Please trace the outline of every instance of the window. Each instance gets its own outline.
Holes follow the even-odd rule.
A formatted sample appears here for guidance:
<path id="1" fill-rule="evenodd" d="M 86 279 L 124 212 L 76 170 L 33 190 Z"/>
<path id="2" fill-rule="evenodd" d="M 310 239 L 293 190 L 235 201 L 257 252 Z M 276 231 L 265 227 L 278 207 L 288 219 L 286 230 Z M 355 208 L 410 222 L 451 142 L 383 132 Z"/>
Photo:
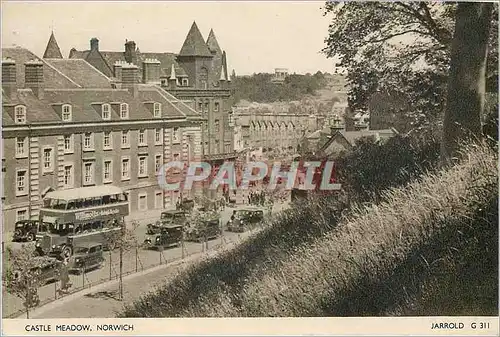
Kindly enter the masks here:
<path id="1" fill-rule="evenodd" d="M 64 168 L 64 187 L 73 187 L 73 166 L 71 165 L 65 165 Z"/>
<path id="2" fill-rule="evenodd" d="M 26 137 L 17 137 L 16 140 L 16 148 L 15 152 L 16 154 L 16 158 L 25 157 L 27 156 L 28 138 Z"/>
<path id="3" fill-rule="evenodd" d="M 162 156 L 161 154 L 157 154 L 156 156 L 155 154 L 155 171 L 157 174 L 162 164 Z"/>
<path id="4" fill-rule="evenodd" d="M 93 134 L 91 133 L 85 133 L 84 136 L 83 149 L 86 150 L 92 150 L 93 148 Z"/>
<path id="5" fill-rule="evenodd" d="M 166 87 L 167 85 L 167 81 L 165 79 L 161 79 L 161 85 L 162 87 Z"/>
<path id="6" fill-rule="evenodd" d="M 88 162 L 84 164 L 84 184 L 92 184 L 94 180 L 94 166 L 92 162 Z"/>
<path id="7" fill-rule="evenodd" d="M 147 210 L 147 194 L 139 194 L 138 199 L 138 210 L 142 211 Z"/>
<path id="8" fill-rule="evenodd" d="M 126 148 L 130 146 L 129 139 L 129 131 L 122 131 L 122 138 L 121 145 L 122 143 L 122 148 Z"/>
<path id="9" fill-rule="evenodd" d="M 204 103 L 200 102 L 198 104 L 198 111 L 202 112 L 203 110 L 203 104 Z"/>
<path id="10" fill-rule="evenodd" d="M 189 84 L 188 79 L 186 78 L 182 78 L 182 86 L 188 86 Z"/>
<path id="11" fill-rule="evenodd" d="M 215 102 L 214 105 L 214 111 L 218 112 L 220 107 L 220 103 L 219 102 Z"/>
<path id="12" fill-rule="evenodd" d="M 219 120 L 215 120 L 214 124 L 215 132 L 218 132 L 216 133 L 220 132 L 220 125 Z"/>
<path id="13" fill-rule="evenodd" d="M 122 165 L 121 172 L 122 180 L 130 179 L 130 160 L 127 158 L 123 158 L 122 161 Z"/>
<path id="14" fill-rule="evenodd" d="M 157 118 L 161 117 L 161 104 L 159 103 L 154 103 L 154 117 Z"/>
<path id="15" fill-rule="evenodd" d="M 106 149 L 111 149 L 112 147 L 112 139 L 111 132 L 104 132 L 103 139 L 103 148 Z"/>
<path id="16" fill-rule="evenodd" d="M 16 173 L 16 195 L 25 195 L 28 193 L 27 188 L 27 171 L 25 170 L 18 170 Z"/>
<path id="17" fill-rule="evenodd" d="M 144 157 L 139 157 L 139 167 L 138 174 L 140 177 L 147 176 L 147 157 L 143 156 Z"/>
<path id="18" fill-rule="evenodd" d="M 106 182 L 111 182 L 112 180 L 112 161 L 110 160 L 106 160 L 104 161 L 103 170 L 103 181 Z"/>
<path id="19" fill-rule="evenodd" d="M 209 103 L 207 102 L 206 101 L 204 105 L 205 107 L 205 112 L 209 112 Z"/>
<path id="20" fill-rule="evenodd" d="M 163 193 L 161 191 L 157 191 L 156 193 L 155 191 L 155 208 L 158 209 L 162 209 L 163 207 Z"/>
<path id="21" fill-rule="evenodd" d="M 215 140 L 215 144 L 214 151 L 215 154 L 219 153 L 219 147 L 220 149 L 219 140 Z"/>
<path id="22" fill-rule="evenodd" d="M 143 145 L 147 145 L 146 140 L 146 130 L 139 130 L 139 135 L 138 140 L 139 146 Z"/>
<path id="23" fill-rule="evenodd" d="M 181 138 L 180 133 L 180 129 L 178 127 L 174 127 L 176 128 L 173 128 L 173 142 L 178 143 L 179 143 Z"/>
<path id="24" fill-rule="evenodd" d="M 15 123 L 18 124 L 25 124 L 26 122 L 26 107 L 24 106 L 16 106 L 15 109 Z"/>
<path id="25" fill-rule="evenodd" d="M 155 144 L 157 145 L 161 145 L 162 143 L 162 130 L 160 129 L 155 129 Z"/>
<path id="26" fill-rule="evenodd" d="M 123 119 L 128 119 L 129 115 L 129 107 L 127 103 L 124 103 L 120 104 L 120 118 Z"/>
<path id="27" fill-rule="evenodd" d="M 16 221 L 27 220 L 28 220 L 28 213 L 27 209 L 19 209 L 21 210 L 17 210 L 16 215 Z"/>
<path id="28" fill-rule="evenodd" d="M 101 108 L 102 110 L 102 119 L 105 120 L 110 120 L 111 118 L 111 114 L 110 105 L 108 104 L 103 104 Z"/>
<path id="29" fill-rule="evenodd" d="M 71 105 L 68 105 L 66 104 L 62 106 L 62 121 L 67 122 L 71 121 L 72 119 L 72 109 Z"/>
<path id="30" fill-rule="evenodd" d="M 43 171 L 45 172 L 49 172 L 53 171 L 53 149 L 51 148 L 47 148 L 43 149 Z"/>
<path id="31" fill-rule="evenodd" d="M 64 153 L 72 153 L 73 151 L 73 136 L 71 135 L 64 135 Z"/>

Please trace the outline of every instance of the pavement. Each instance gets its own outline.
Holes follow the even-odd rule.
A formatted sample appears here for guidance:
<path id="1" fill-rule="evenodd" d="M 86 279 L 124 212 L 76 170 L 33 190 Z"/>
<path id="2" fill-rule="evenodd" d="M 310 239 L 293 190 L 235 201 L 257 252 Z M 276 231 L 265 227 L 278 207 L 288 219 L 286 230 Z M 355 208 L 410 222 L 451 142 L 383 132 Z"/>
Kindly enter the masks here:
<path id="1" fill-rule="evenodd" d="M 124 303 L 113 298 L 118 287 L 117 281 L 119 260 L 118 251 L 109 253 L 105 252 L 106 263 L 103 268 L 79 275 L 70 275 L 73 290 L 81 289 L 76 293 L 60 298 L 57 294 L 59 282 L 48 284 L 38 289 L 38 294 L 42 303 L 42 307 L 37 308 L 30 313 L 30 317 L 46 318 L 73 317 L 115 317 L 115 311 L 121 309 Z M 170 248 L 162 251 L 139 249 L 125 252 L 123 261 L 124 279 L 124 298 L 128 301 L 132 301 L 145 292 L 164 282 L 180 268 L 191 262 L 208 255 L 224 247 L 228 247 L 246 237 L 248 233 L 238 233 L 224 232 L 220 239 L 211 240 L 207 244 L 195 242 L 185 242 L 183 247 Z M 26 316 L 20 312 L 23 308 L 21 299 L 3 291 L 2 295 L 3 309 L 3 317 L 15 315 L 17 311 L 22 318 Z M 140 226 L 135 230 L 140 243 L 146 235 L 146 225 L 158 219 L 158 215 L 149 213 L 138 217 Z M 228 207 L 221 212 L 221 220 L 224 225 L 229 219 L 233 209 Z M 282 204 L 274 204 L 273 213 L 278 212 L 288 205 Z M 20 245 L 15 243 L 8 243 L 12 245 Z M 43 305 L 44 301 L 50 303 Z"/>

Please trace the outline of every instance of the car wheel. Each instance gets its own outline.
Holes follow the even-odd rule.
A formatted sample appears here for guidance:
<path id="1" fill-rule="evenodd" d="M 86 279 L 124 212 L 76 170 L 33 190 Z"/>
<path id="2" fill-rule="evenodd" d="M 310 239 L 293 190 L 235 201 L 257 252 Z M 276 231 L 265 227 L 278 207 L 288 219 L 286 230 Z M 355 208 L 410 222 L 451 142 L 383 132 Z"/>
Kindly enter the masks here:
<path id="1" fill-rule="evenodd" d="M 61 253 L 61 257 L 64 258 L 68 258 L 72 256 L 72 247 L 68 246 L 64 246 L 62 249 Z"/>
<path id="2" fill-rule="evenodd" d="M 34 240 L 35 239 L 35 235 L 32 233 L 28 233 L 27 237 L 27 241 L 30 242 Z"/>

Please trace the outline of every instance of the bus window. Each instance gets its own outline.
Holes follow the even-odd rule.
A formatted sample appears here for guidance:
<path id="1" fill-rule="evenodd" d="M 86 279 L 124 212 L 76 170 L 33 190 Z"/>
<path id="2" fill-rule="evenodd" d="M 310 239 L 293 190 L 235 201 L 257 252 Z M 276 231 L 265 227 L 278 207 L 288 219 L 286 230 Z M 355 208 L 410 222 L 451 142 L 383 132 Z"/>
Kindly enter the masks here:
<path id="1" fill-rule="evenodd" d="M 111 197 L 109 196 L 103 196 L 103 204 L 105 205 L 110 203 L 111 201 Z"/>
<path id="2" fill-rule="evenodd" d="M 70 201 L 68 204 L 68 205 L 67 209 L 69 210 L 77 208 L 76 207 L 76 202 L 74 201 Z"/>
<path id="3" fill-rule="evenodd" d="M 118 195 L 119 201 L 123 202 L 127 201 L 127 195 L 125 194 L 120 194 Z"/>

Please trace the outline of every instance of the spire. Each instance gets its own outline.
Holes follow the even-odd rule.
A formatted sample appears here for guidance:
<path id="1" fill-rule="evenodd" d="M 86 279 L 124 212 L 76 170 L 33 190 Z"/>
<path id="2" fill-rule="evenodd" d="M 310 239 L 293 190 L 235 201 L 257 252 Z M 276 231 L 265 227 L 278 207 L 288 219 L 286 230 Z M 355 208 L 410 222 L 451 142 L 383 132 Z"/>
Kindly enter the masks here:
<path id="1" fill-rule="evenodd" d="M 54 32 L 52 31 L 51 35 L 48 42 L 43 58 L 55 58 L 62 59 L 63 57 L 61 52 L 54 35 Z"/>
<path id="2" fill-rule="evenodd" d="M 194 56 L 211 57 L 212 55 L 203 38 L 203 37 L 196 24 L 194 21 L 187 35 L 183 45 L 180 52 L 179 51 L 179 56 Z"/>
<path id="3" fill-rule="evenodd" d="M 206 44 L 211 52 L 217 54 L 221 54 L 222 52 L 215 35 L 213 29 L 211 29 L 208 37 L 207 40 Z"/>
<path id="4" fill-rule="evenodd" d="M 223 64 L 221 66 L 221 72 L 220 79 L 218 80 L 222 81 L 226 81 L 228 79 L 227 74 L 225 70 L 225 68 Z"/>
<path id="5" fill-rule="evenodd" d="M 222 65 L 223 69 L 226 79 L 227 81 L 228 79 L 227 64 L 226 53 L 227 52 L 223 51 L 222 56 Z M 222 74 L 221 75 L 222 77 Z"/>
<path id="6" fill-rule="evenodd" d="M 175 67 L 174 63 L 172 63 L 171 68 L 171 73 L 169 79 L 172 80 L 176 80 L 176 76 Z"/>

